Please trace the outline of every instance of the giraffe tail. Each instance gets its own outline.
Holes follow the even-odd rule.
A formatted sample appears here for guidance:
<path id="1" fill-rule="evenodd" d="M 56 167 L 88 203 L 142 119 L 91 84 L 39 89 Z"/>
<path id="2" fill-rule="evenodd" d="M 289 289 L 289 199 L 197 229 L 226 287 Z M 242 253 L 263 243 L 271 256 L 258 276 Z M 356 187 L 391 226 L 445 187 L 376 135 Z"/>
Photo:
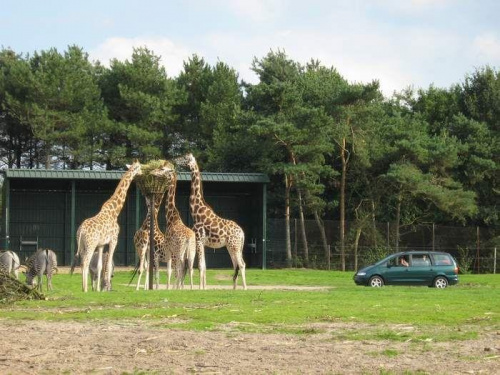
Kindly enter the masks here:
<path id="1" fill-rule="evenodd" d="M 128 286 L 130 286 L 135 276 L 136 275 L 140 265 L 140 260 L 135 267 L 130 280 Z"/>
<path id="2" fill-rule="evenodd" d="M 77 251 L 74 257 L 70 271 L 70 275 L 73 275 L 74 270 L 76 266 L 77 261 L 80 257 L 80 250 L 83 245 L 82 236 L 80 229 L 77 233 Z"/>
<path id="3" fill-rule="evenodd" d="M 240 267 L 238 266 L 240 265 L 236 265 L 235 272 L 233 276 L 233 281 L 236 281 L 238 277 Z"/>
<path id="4" fill-rule="evenodd" d="M 79 258 L 79 254 L 77 254 L 79 253 L 75 254 L 74 261 L 73 259 L 72 265 L 70 270 L 70 274 L 73 275 L 74 270 L 76 266 L 77 260 Z"/>

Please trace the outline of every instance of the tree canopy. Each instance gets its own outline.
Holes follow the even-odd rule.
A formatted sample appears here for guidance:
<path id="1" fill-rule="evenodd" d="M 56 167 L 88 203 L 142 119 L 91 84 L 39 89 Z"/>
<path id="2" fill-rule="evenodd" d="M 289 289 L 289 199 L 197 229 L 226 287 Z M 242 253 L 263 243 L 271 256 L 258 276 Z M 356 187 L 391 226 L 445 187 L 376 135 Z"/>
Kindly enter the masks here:
<path id="1" fill-rule="evenodd" d="M 65 52 L 50 49 L 26 55 L 5 48 L 0 51 L 0 168 L 120 169 L 134 157 L 141 159 L 169 158 L 188 151 L 196 155 L 203 169 L 214 171 L 264 172 L 270 175 L 269 216 L 316 218 L 319 226 L 324 218 L 348 220 L 364 228 L 369 220 L 390 221 L 402 226 L 422 222 L 499 225 L 500 107 L 500 74 L 495 68 L 488 66 L 464 73 L 464 79 L 449 88 L 408 89 L 387 98 L 381 94 L 377 80 L 368 83 L 350 82 L 335 69 L 313 59 L 305 64 L 294 61 L 283 51 L 272 51 L 251 63 L 257 78 L 257 83 L 242 82 L 233 68 L 221 61 L 211 65 L 198 55 L 190 56 L 178 77 L 168 77 L 164 66 L 169 64 L 146 47 L 135 49 L 129 61 L 112 60 L 109 67 L 90 61 L 87 53 L 79 46 L 69 46 Z"/>

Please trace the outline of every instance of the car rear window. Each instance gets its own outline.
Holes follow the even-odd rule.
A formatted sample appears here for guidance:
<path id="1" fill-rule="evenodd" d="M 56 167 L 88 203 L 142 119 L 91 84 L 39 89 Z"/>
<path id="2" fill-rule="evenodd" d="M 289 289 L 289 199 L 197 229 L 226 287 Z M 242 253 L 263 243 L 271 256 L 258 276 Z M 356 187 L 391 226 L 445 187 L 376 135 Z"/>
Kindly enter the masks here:
<path id="1" fill-rule="evenodd" d="M 435 265 L 451 265 L 453 264 L 452 260 L 450 256 L 446 254 L 434 254 L 433 256 Z"/>

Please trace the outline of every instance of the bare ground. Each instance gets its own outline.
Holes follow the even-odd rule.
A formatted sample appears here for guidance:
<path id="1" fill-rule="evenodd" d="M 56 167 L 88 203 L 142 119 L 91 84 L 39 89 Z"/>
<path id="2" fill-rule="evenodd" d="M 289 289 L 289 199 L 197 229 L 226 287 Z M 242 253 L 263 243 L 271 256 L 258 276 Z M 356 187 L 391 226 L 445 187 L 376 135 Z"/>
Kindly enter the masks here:
<path id="1" fill-rule="evenodd" d="M 49 322 L 45 321 L 15 322 L 0 319 L 0 374 L 49 374 L 70 373 L 115 374 L 139 372 L 165 374 L 184 374 L 188 373 L 219 374 L 237 373 L 244 374 L 382 374 L 418 373 L 439 374 L 500 374 L 500 332 L 494 331 L 483 333 L 480 339 L 475 340 L 438 343 L 430 341 L 420 342 L 409 341 L 351 340 L 345 339 L 345 333 L 354 330 L 375 330 L 375 326 L 362 326 L 347 323 L 328 323 L 303 327 L 311 332 L 302 335 L 241 333 L 230 324 L 215 332 L 203 332 L 185 331 L 166 328 L 167 321 L 146 325 L 137 321 L 109 322 Z M 414 328 L 407 326 L 392 326 L 393 330 L 402 331 Z"/>

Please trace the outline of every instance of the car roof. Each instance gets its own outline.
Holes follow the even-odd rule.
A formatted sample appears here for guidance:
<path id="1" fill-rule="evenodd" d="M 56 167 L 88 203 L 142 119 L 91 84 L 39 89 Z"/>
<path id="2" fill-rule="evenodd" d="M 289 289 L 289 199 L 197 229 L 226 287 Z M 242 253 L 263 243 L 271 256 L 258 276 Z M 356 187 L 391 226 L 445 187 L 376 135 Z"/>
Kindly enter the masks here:
<path id="1" fill-rule="evenodd" d="M 392 254 L 398 256 L 413 254 L 443 254 L 450 255 L 449 253 L 440 251 L 435 251 L 417 250 L 407 250 L 409 251 L 400 252 Z"/>

